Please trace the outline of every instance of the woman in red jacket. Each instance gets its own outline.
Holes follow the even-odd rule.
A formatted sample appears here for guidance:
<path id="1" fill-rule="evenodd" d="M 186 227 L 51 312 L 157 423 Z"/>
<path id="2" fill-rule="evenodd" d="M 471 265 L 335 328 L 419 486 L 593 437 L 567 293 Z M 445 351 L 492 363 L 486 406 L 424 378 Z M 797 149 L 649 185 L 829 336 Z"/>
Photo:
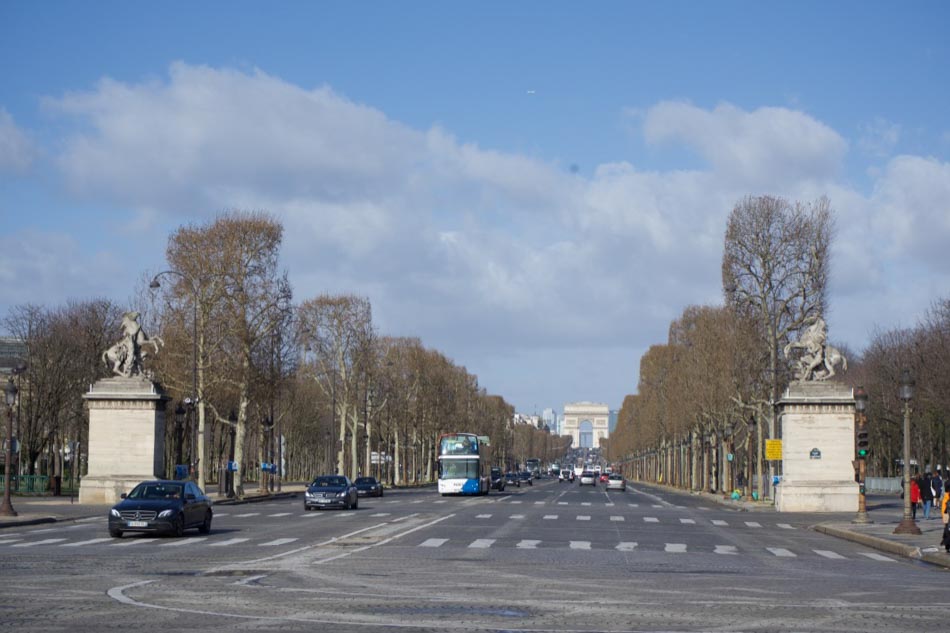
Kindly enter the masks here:
<path id="1" fill-rule="evenodd" d="M 910 499 L 914 521 L 916 517 L 917 508 L 921 500 L 919 480 L 919 476 L 916 476 L 911 479 L 910 488 Z"/>

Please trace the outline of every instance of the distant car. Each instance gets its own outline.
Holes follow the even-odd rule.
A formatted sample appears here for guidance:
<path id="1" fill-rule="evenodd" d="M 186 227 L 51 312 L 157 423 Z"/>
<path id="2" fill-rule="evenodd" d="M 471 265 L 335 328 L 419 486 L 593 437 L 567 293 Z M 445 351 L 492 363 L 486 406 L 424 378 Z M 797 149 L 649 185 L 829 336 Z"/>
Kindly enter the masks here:
<path id="1" fill-rule="evenodd" d="M 505 476 L 505 481 L 507 485 L 512 485 L 516 486 L 520 488 L 521 484 L 521 479 L 519 474 L 515 472 L 508 472 Z"/>
<path id="2" fill-rule="evenodd" d="M 358 496 L 366 496 L 383 497 L 383 485 L 374 477 L 359 477 L 353 482 L 357 490 Z"/>
<path id="3" fill-rule="evenodd" d="M 609 474 L 605 473 L 601 473 L 599 477 L 599 482 L 602 483 L 607 483 L 609 478 Z"/>
<path id="4" fill-rule="evenodd" d="M 490 488 L 500 491 L 504 491 L 506 480 L 500 468 L 491 468 L 490 473 Z"/>
<path id="5" fill-rule="evenodd" d="M 201 534 L 207 534 L 211 531 L 212 511 L 212 502 L 193 481 L 152 480 L 139 483 L 127 494 L 121 494 L 122 501 L 110 509 L 108 520 L 109 535 L 119 539 L 124 532 L 148 532 L 169 534 L 180 537 L 186 529 L 197 528 Z"/>
<path id="6" fill-rule="evenodd" d="M 533 486 L 532 473 L 528 471 L 524 471 L 519 474 L 521 482 L 526 482 L 528 485 Z"/>
<path id="7" fill-rule="evenodd" d="M 316 477 L 306 490 L 304 497 L 304 508 L 306 512 L 316 508 L 332 507 L 336 506 L 345 509 L 358 509 L 358 494 L 357 489 L 347 477 L 339 475 L 327 475 Z"/>
<path id="8" fill-rule="evenodd" d="M 621 474 L 613 473 L 609 475 L 607 482 L 607 490 L 614 490 L 625 491 L 625 480 Z"/>
<path id="9" fill-rule="evenodd" d="M 597 475 L 592 471 L 586 471 L 586 470 L 581 473 L 579 481 L 579 485 L 589 485 L 596 486 L 597 482 Z"/>

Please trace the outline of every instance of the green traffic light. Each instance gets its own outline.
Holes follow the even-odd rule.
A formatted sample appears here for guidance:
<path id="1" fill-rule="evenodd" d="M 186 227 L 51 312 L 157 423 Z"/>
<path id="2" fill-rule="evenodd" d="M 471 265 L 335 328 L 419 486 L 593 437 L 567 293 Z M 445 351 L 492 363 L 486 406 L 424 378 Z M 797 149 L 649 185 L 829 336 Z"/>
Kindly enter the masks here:
<path id="1" fill-rule="evenodd" d="M 867 449 L 861 449 L 859 450 L 858 451 L 858 456 L 863 457 L 867 456 L 869 452 Z"/>

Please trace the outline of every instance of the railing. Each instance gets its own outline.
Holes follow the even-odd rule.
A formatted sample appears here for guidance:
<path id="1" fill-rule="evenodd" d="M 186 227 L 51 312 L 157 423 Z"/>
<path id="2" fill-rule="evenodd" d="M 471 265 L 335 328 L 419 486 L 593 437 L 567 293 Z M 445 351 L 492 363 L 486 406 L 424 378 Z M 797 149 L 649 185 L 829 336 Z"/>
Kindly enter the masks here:
<path id="1" fill-rule="evenodd" d="M 866 480 L 866 489 L 868 492 L 887 493 L 899 493 L 901 490 L 901 477 L 868 477 Z"/>
<path id="2" fill-rule="evenodd" d="M 43 493 L 49 489 L 49 476 L 43 475 L 22 475 L 13 477 L 11 491 L 16 493 L 27 494 Z M 0 473 L 0 490 L 5 486 L 5 476 Z"/>

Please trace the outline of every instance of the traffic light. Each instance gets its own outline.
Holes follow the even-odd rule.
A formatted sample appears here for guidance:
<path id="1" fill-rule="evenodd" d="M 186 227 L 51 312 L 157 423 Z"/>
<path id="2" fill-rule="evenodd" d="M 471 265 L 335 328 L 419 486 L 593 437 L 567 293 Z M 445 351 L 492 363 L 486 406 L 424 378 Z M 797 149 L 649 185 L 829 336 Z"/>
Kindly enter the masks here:
<path id="1" fill-rule="evenodd" d="M 865 458 L 869 453 L 869 440 L 867 428 L 862 426 L 857 430 L 856 437 L 856 453 L 859 458 Z"/>

